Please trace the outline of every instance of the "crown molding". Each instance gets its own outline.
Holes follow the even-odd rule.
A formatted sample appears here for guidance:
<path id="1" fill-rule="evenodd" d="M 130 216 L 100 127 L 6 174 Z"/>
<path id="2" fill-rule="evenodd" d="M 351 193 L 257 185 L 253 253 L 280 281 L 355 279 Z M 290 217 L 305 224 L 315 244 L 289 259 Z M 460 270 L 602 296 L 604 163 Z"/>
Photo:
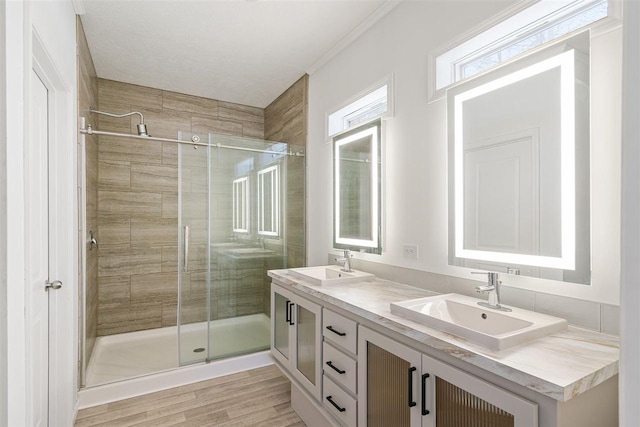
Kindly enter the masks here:
<path id="1" fill-rule="evenodd" d="M 401 0 L 387 0 L 373 12 L 353 30 L 342 39 L 306 70 L 307 74 L 311 75 L 317 71 L 352 43 L 375 24 L 403 1 Z"/>

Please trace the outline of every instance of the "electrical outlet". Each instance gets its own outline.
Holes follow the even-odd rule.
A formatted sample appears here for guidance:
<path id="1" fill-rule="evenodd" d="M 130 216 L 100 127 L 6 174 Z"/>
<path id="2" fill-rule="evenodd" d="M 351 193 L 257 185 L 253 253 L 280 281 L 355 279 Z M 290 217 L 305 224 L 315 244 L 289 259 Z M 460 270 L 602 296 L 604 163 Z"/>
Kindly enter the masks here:
<path id="1" fill-rule="evenodd" d="M 403 245 L 403 257 L 405 258 L 418 259 L 418 246 L 416 245 L 405 245 L 407 244 Z"/>

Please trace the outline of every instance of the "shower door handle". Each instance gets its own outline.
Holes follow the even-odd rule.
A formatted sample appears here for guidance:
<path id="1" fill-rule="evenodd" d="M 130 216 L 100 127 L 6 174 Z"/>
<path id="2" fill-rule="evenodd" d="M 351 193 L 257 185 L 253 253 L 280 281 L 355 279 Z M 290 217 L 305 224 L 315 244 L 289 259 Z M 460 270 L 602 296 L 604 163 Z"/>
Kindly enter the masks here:
<path id="1" fill-rule="evenodd" d="M 189 235 L 190 227 L 186 225 L 185 224 L 183 233 L 184 235 L 183 240 L 184 238 L 184 269 L 183 267 L 184 272 L 188 272 L 189 247 Z"/>

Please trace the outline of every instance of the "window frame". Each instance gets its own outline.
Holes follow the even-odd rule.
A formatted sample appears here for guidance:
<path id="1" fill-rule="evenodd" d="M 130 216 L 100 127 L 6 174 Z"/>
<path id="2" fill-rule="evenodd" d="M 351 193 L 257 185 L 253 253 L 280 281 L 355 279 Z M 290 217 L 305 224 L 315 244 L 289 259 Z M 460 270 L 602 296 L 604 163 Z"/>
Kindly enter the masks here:
<path id="1" fill-rule="evenodd" d="M 387 119 L 394 116 L 395 112 L 394 91 L 394 74 L 391 74 L 386 77 L 367 87 L 340 104 L 328 110 L 325 114 L 325 124 L 324 128 L 325 134 L 325 143 L 329 144 L 333 144 L 333 138 L 356 127 L 358 127 L 378 119 Z M 381 114 L 367 118 L 361 122 L 357 123 L 352 126 L 348 126 L 347 121 L 349 118 L 368 105 L 357 107 L 349 110 L 349 107 L 376 91 L 387 85 L 387 111 Z M 341 124 L 341 130 L 331 132 L 330 128 L 332 124 L 332 115 L 339 114 L 337 117 Z M 340 114 L 343 109 L 344 111 Z"/>
<path id="2" fill-rule="evenodd" d="M 622 25 L 621 16 L 622 5 L 620 0 L 608 0 L 608 16 L 576 29 L 568 33 L 527 50 L 468 77 L 455 80 L 455 76 L 458 72 L 456 68 L 467 61 L 463 59 L 493 49 L 497 49 L 501 46 L 508 46 L 523 37 L 531 36 L 531 30 L 542 28 L 547 24 L 532 26 L 532 22 L 510 32 L 506 34 L 499 35 L 497 40 L 490 43 L 486 43 L 474 50 L 451 60 L 447 65 L 447 74 L 451 74 L 451 81 L 441 88 L 437 88 L 438 77 L 443 71 L 439 71 L 438 58 L 514 17 L 520 13 L 538 4 L 544 0 L 523 0 L 473 28 L 454 39 L 429 52 L 428 57 L 428 102 L 432 103 L 446 98 L 446 91 L 450 88 L 474 78 L 481 76 L 497 67 L 516 61 L 524 56 L 534 54 L 547 47 L 551 43 L 556 43 L 569 38 L 580 32 L 590 29 L 592 38 L 596 37 L 618 28 Z M 572 12 L 564 15 L 556 22 L 560 22 L 565 17 L 570 16 Z M 587 5 L 576 7 L 576 11 Z M 504 37 L 504 42 L 498 42 Z"/>

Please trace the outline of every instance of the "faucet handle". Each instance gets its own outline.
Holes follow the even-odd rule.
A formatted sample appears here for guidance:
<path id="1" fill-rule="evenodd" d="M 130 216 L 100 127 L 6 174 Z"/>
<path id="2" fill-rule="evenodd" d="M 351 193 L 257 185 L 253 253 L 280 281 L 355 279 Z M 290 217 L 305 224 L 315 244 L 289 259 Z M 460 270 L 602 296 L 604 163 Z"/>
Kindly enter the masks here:
<path id="1" fill-rule="evenodd" d="M 495 286 L 500 284 L 501 282 L 499 279 L 499 272 L 471 272 L 471 274 L 487 274 L 488 284 L 491 285 Z"/>
<path id="2" fill-rule="evenodd" d="M 344 255 L 343 255 L 345 259 L 348 259 L 353 257 L 353 256 L 350 249 L 346 249 L 345 251 L 344 249 Z"/>

